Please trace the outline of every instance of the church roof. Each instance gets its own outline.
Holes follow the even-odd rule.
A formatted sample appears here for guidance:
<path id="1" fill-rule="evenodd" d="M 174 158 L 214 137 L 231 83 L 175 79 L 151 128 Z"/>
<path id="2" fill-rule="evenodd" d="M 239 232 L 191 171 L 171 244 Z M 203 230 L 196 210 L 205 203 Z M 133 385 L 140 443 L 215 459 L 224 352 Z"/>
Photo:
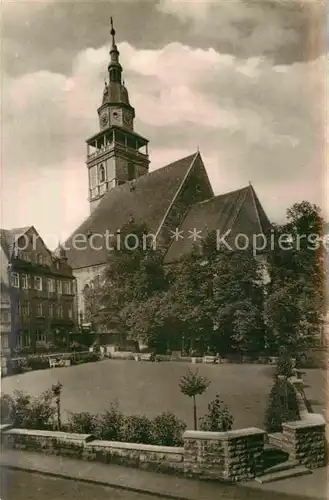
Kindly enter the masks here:
<path id="1" fill-rule="evenodd" d="M 252 186 L 247 187 L 217 196 L 202 202 L 191 205 L 184 218 L 179 228 L 182 238 L 173 241 L 165 257 L 165 262 L 171 262 L 178 259 L 192 251 L 194 245 L 199 243 L 215 230 L 221 238 L 228 230 L 229 232 L 225 240 L 234 249 L 234 238 L 240 233 L 245 234 L 251 242 L 252 236 L 258 234 L 266 234 L 270 229 L 271 225 L 264 211 Z M 194 230 L 199 232 L 199 237 L 193 237 L 192 233 Z M 240 245 L 243 245 L 243 241 L 241 241 Z"/>
<path id="2" fill-rule="evenodd" d="M 69 264 L 75 269 L 97 265 L 106 263 L 110 252 L 106 247 L 104 235 L 108 232 L 114 234 L 124 226 L 132 216 L 136 224 L 143 223 L 147 226 L 149 232 L 155 234 L 159 228 L 175 196 L 178 192 L 195 160 L 198 153 L 194 154 L 174 162 L 166 166 L 140 177 L 134 181 L 123 184 L 108 191 L 99 204 L 91 214 L 77 229 L 65 243 L 65 247 Z M 89 238 L 86 245 L 74 245 L 74 239 L 77 234 Z M 95 235 L 93 245 L 89 244 L 91 235 Z M 96 234 L 102 237 L 96 239 Z M 102 247 L 100 250 L 95 247 Z"/>

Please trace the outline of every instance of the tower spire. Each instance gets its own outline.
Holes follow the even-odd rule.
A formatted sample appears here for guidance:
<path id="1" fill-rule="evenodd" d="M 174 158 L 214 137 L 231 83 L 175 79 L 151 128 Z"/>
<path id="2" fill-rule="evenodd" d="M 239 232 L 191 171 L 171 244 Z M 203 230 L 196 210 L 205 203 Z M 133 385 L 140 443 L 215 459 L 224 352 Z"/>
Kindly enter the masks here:
<path id="1" fill-rule="evenodd" d="M 115 40 L 115 36 L 116 32 L 114 28 L 113 20 L 112 15 L 110 19 L 110 24 L 111 28 L 110 33 L 112 37 L 112 43 L 110 51 L 110 62 L 108 67 L 109 75 L 109 81 L 112 82 L 121 83 L 122 68 L 119 62 L 119 52 L 116 45 Z"/>
<path id="2" fill-rule="evenodd" d="M 110 20 L 111 29 L 110 33 L 112 37 L 112 46 L 113 48 L 116 47 L 115 42 L 115 34 L 116 34 L 113 23 L 113 19 L 111 15 Z"/>

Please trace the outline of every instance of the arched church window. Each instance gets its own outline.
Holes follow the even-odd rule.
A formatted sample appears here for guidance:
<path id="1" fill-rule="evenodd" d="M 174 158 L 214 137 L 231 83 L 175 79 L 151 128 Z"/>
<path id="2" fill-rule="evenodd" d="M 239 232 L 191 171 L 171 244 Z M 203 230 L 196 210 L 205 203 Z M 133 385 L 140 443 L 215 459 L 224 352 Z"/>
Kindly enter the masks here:
<path id="1" fill-rule="evenodd" d="M 135 177 L 135 167 L 133 163 L 131 162 L 129 162 L 127 166 L 128 172 L 128 181 L 130 181 L 134 179 Z"/>
<path id="2" fill-rule="evenodd" d="M 101 183 L 105 182 L 105 169 L 103 164 L 101 164 L 99 168 L 99 182 Z"/>

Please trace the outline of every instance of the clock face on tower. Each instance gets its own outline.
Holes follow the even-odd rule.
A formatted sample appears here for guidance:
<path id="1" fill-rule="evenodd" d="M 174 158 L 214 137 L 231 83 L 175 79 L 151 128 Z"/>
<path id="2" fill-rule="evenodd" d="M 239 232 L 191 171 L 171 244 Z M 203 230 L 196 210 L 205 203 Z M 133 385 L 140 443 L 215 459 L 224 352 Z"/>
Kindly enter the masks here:
<path id="1" fill-rule="evenodd" d="M 102 114 L 100 118 L 100 122 L 102 127 L 104 128 L 108 123 L 108 115 L 106 112 Z"/>
<path id="2" fill-rule="evenodd" d="M 132 119 L 133 121 L 132 115 L 129 113 L 125 113 L 123 117 L 124 124 L 125 124 L 129 126 L 132 124 Z"/>

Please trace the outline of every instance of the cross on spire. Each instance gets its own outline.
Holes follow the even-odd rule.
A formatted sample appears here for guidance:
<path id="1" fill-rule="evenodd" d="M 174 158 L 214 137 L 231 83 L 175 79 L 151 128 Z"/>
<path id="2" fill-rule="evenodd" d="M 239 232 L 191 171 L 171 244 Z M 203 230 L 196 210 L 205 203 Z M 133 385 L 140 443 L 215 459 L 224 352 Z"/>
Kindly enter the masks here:
<path id="1" fill-rule="evenodd" d="M 112 45 L 115 46 L 115 34 L 116 34 L 113 23 L 113 19 L 111 15 L 110 20 L 111 29 L 110 33 L 112 37 Z"/>

